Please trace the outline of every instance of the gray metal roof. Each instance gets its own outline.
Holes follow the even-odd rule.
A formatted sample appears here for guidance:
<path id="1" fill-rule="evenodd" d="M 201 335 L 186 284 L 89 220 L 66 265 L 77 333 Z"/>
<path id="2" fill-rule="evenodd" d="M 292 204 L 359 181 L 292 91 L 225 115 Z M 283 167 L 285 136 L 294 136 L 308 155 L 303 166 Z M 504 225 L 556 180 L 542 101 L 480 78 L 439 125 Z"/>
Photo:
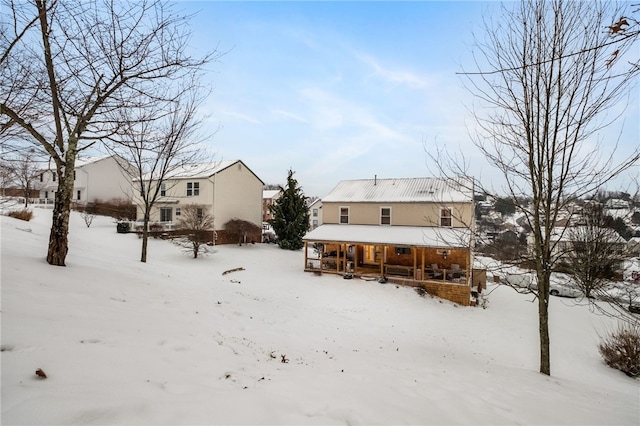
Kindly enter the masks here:
<path id="1" fill-rule="evenodd" d="M 427 177 L 421 178 L 368 179 L 350 180 L 343 180 L 326 196 L 321 200 L 325 202 L 471 202 L 473 198 L 473 180 L 467 177 L 457 178 L 441 178 Z"/>

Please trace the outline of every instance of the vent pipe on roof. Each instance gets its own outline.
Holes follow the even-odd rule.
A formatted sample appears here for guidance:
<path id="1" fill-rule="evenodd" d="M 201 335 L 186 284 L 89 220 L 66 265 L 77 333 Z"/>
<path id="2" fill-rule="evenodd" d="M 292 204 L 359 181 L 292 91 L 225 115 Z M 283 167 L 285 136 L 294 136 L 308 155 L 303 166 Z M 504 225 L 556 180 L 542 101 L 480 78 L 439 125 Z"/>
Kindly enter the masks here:
<path id="1" fill-rule="evenodd" d="M 377 175 L 374 175 L 374 186 L 377 185 Z"/>

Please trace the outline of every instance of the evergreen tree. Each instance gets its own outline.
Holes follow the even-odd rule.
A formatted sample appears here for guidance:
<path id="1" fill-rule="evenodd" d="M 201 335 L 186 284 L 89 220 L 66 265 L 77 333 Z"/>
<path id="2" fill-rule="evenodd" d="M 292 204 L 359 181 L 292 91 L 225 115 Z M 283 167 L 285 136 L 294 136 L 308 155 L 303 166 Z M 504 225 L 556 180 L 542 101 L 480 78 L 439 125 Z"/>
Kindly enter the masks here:
<path id="1" fill-rule="evenodd" d="M 270 207 L 274 217 L 269 221 L 277 237 L 277 243 L 282 249 L 295 250 L 299 250 L 304 246 L 302 238 L 308 230 L 309 226 L 309 212 L 304 194 L 296 179 L 292 178 L 294 173 L 290 168 L 288 174 L 286 187 L 278 187 L 282 192 L 281 197 Z"/>

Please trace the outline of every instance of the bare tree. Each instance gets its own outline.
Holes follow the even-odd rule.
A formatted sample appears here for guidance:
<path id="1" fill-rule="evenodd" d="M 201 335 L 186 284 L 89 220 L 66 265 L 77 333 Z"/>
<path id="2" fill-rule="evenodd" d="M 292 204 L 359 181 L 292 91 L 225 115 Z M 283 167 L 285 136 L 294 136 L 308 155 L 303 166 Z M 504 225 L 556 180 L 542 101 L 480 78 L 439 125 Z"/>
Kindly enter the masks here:
<path id="1" fill-rule="evenodd" d="M 607 284 L 626 258 L 624 249 L 626 242 L 615 230 L 606 226 L 607 218 L 602 206 L 598 203 L 587 203 L 576 226 L 570 226 L 566 231 L 568 244 L 562 260 L 563 266 L 574 278 L 579 288 L 587 298 L 592 298 L 599 294 L 603 294 Z"/>
<path id="2" fill-rule="evenodd" d="M 60 181 L 56 193 L 46 262 L 64 267 L 68 248 L 69 215 L 71 206 L 75 161 L 80 152 L 92 146 L 94 142 L 120 132 L 121 126 L 112 112 L 162 100 L 168 87 L 212 60 L 212 54 L 196 59 L 187 54 L 189 34 L 188 17 L 176 14 L 164 0 L 144 0 L 137 2 L 123 2 L 108 0 L 75 1 L 53 0 L 34 0 L 27 2 L 1 0 L 5 17 L 0 35 L 0 64 L 2 71 L 0 82 L 0 133 L 3 137 L 2 144 L 24 140 L 43 148 L 53 160 Z"/>
<path id="3" fill-rule="evenodd" d="M 182 208 L 181 216 L 178 222 L 182 230 L 186 230 L 188 232 L 185 237 L 180 243 L 183 247 L 189 248 L 195 259 L 206 247 L 206 243 L 212 243 L 215 241 L 214 234 L 214 219 L 212 215 L 208 213 L 205 207 L 201 205 L 189 204 Z"/>
<path id="4" fill-rule="evenodd" d="M 130 176 L 134 185 L 134 201 L 137 205 L 142 216 L 142 237 L 141 262 L 147 262 L 149 226 L 153 209 L 172 189 L 167 179 L 179 172 L 185 177 L 184 173 L 190 173 L 185 166 L 202 162 L 207 158 L 206 151 L 200 144 L 203 138 L 198 132 L 202 122 L 202 117 L 198 115 L 198 108 L 209 92 L 198 84 L 198 73 L 185 80 L 186 84 L 174 87 L 171 95 L 165 94 L 166 101 L 156 101 L 149 105 L 117 111 L 118 116 L 117 120 L 122 123 L 121 132 L 109 138 L 111 142 L 105 146 L 110 152 L 125 160 L 121 164 L 121 171 Z"/>
<path id="5" fill-rule="evenodd" d="M 24 198 L 24 205 L 27 209 L 31 193 L 34 188 L 34 181 L 41 172 L 40 164 L 37 160 L 37 156 L 35 150 L 32 148 L 15 155 L 11 158 L 4 160 L 11 180 L 20 190 Z"/>
<path id="6" fill-rule="evenodd" d="M 12 180 L 11 166 L 9 162 L 3 159 L 4 160 L 0 160 L 0 183 L 1 191 L 0 196 L 5 198 L 7 186 L 11 184 L 13 179 Z M 2 200 L 3 203 L 6 200 Z"/>
<path id="7" fill-rule="evenodd" d="M 474 143 L 489 164 L 498 170 L 506 185 L 499 191 L 515 201 L 517 211 L 523 214 L 534 239 L 530 254 L 538 285 L 537 290 L 540 350 L 540 373 L 551 375 L 549 324 L 550 276 L 558 258 L 552 233 L 562 212 L 566 211 L 570 202 L 595 190 L 636 163 L 640 157 L 639 148 L 620 156 L 616 141 L 599 142 L 603 130 L 621 115 L 615 108 L 623 104 L 632 80 L 639 70 L 625 60 L 631 44 L 637 37 L 621 37 L 625 31 L 615 32 L 611 29 L 626 12 L 601 1 L 581 2 L 558 0 L 522 1 L 501 6 L 502 14 L 496 22 L 484 21 L 484 35 L 475 37 L 476 72 L 465 72 L 467 88 L 479 104 L 473 110 L 476 126 L 471 136 Z M 454 155 L 443 153 L 437 155 L 441 169 L 456 174 L 465 173 L 467 162 Z M 498 191 L 478 184 L 479 191 L 497 197 Z M 521 203 L 522 197 L 529 197 L 530 202 Z"/>

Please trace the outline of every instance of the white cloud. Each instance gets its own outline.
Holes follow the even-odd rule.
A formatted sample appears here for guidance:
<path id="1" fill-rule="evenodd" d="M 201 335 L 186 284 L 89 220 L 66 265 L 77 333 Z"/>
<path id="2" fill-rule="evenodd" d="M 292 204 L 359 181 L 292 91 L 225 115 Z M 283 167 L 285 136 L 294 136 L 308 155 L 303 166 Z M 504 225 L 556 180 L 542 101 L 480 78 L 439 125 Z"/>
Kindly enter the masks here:
<path id="1" fill-rule="evenodd" d="M 220 111 L 220 114 L 230 117 L 237 120 L 238 121 L 242 121 L 254 124 L 262 124 L 260 121 L 248 115 L 240 113 L 233 111 L 226 110 L 224 111 Z"/>
<path id="2" fill-rule="evenodd" d="M 369 55 L 365 54 L 357 54 L 356 56 L 373 70 L 375 75 L 395 85 L 400 85 L 405 86 L 411 89 L 425 89 L 431 86 L 433 84 L 427 78 L 407 70 L 387 68 L 380 64 L 376 59 Z"/>
<path id="3" fill-rule="evenodd" d="M 287 111 L 280 109 L 276 109 L 271 111 L 273 115 L 284 117 L 284 118 L 303 123 L 308 123 L 308 120 L 298 114 L 297 114 Z"/>

